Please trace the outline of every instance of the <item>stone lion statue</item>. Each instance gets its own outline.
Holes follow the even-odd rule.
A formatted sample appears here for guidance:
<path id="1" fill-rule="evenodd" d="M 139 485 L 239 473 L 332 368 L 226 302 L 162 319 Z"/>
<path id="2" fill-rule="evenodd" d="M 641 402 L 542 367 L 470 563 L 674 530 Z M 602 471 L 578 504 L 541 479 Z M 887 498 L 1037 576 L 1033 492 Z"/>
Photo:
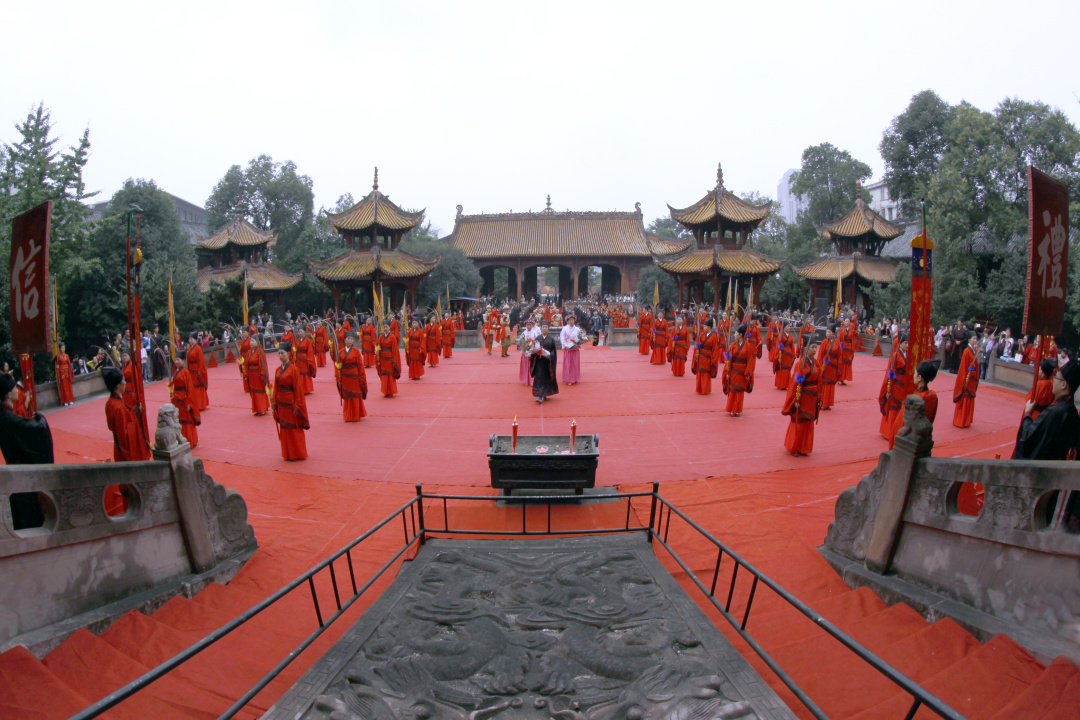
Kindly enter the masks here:
<path id="1" fill-rule="evenodd" d="M 924 400 L 916 395 L 908 395 L 904 402 L 904 426 L 897 432 L 897 436 L 903 436 L 919 444 L 932 440 L 933 425 L 926 416 L 926 409 Z"/>
<path id="2" fill-rule="evenodd" d="M 186 442 L 181 432 L 178 411 L 175 406 L 170 403 L 162 406 L 158 412 L 157 429 L 155 435 L 155 450 L 170 450 Z"/>

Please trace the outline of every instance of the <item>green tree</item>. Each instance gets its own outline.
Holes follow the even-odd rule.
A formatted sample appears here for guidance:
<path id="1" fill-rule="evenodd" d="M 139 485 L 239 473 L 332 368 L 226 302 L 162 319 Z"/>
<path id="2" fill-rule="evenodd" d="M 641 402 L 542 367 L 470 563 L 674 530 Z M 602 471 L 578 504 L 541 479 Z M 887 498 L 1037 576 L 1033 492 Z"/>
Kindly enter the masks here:
<path id="1" fill-rule="evenodd" d="M 872 174 L 868 165 L 853 158 L 847 151 L 838 149 L 829 142 L 804 149 L 801 168 L 791 176 L 791 189 L 794 194 L 807 198 L 807 208 L 799 215 L 799 224 L 808 229 L 836 220 L 854 204 L 857 181 L 867 180 Z"/>
<path id="2" fill-rule="evenodd" d="M 237 214 L 241 214 L 258 228 L 273 231 L 278 238 L 274 254 L 288 256 L 294 253 L 292 246 L 303 232 L 311 225 L 314 215 L 313 183 L 309 176 L 298 174 L 296 165 L 291 161 L 276 163 L 269 155 L 258 155 L 242 170 L 239 165 L 232 166 L 215 186 L 207 201 L 208 225 L 211 230 L 217 230 Z"/>
<path id="3" fill-rule="evenodd" d="M 440 262 L 430 274 L 422 280 L 417 290 L 417 305 L 435 307 L 440 298 L 445 305 L 447 289 L 452 297 L 474 297 L 483 282 L 480 273 L 472 261 L 459 249 L 449 243 L 438 240 L 430 222 L 415 227 L 400 245 L 399 249 L 416 256 L 428 259 L 438 257 Z"/>
<path id="4" fill-rule="evenodd" d="M 676 239 L 689 239 L 693 235 L 674 219 L 669 216 L 654 219 L 646 228 L 646 232 L 661 237 Z"/>
<path id="5" fill-rule="evenodd" d="M 54 202 L 50 233 L 50 273 L 57 276 L 61 301 L 67 296 L 71 284 L 93 272 L 98 267 L 92 251 L 90 213 L 84 202 L 96 194 L 86 192 L 83 170 L 88 160 L 90 144 L 88 130 L 84 132 L 77 143 L 64 152 L 57 149 L 58 138 L 52 136 L 51 113 L 41 103 L 27 114 L 26 119 L 15 126 L 19 136 L 15 143 L 0 145 L 0 257 L 9 258 L 11 221 L 15 216 L 49 200 Z M 0 294 L 0 358 L 10 360 L 9 294 L 4 292 Z M 43 382 L 52 377 L 50 357 L 43 355 L 35 358 L 35 376 Z M 65 318 L 61 310 L 60 327 L 64 334 Z"/>
<path id="6" fill-rule="evenodd" d="M 678 303 L 678 286 L 668 273 L 654 265 L 645 268 L 641 271 L 636 291 L 636 299 L 639 304 L 652 305 L 656 288 L 659 287 L 659 298 L 661 306 L 668 309 L 674 308 Z"/>
<path id="7" fill-rule="evenodd" d="M 890 127 L 886 129 L 879 147 L 885 166 L 884 178 L 890 197 L 901 201 L 901 216 L 915 217 L 920 201 L 928 197 L 928 184 L 947 150 L 946 130 L 956 111 L 931 90 L 926 90 L 914 95 L 905 111 L 894 118 Z"/>

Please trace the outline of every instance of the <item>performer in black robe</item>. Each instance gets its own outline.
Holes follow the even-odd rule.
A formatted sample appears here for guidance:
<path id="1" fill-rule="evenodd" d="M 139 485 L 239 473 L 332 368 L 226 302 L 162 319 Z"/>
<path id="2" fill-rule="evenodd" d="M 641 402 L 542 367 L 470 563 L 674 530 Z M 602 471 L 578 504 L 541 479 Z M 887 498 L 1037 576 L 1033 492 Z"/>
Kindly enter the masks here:
<path id="1" fill-rule="evenodd" d="M 0 449 L 7 465 L 30 464 L 50 464 L 54 462 L 53 443 L 48 423 L 40 413 L 36 413 L 32 419 L 23 418 L 13 410 L 17 395 L 16 383 L 9 374 L 0 374 Z M 10 500 L 14 530 L 41 527 L 45 517 L 36 493 L 25 492 L 12 494 Z"/>
<path id="2" fill-rule="evenodd" d="M 541 334 L 536 340 L 533 353 L 530 358 L 530 373 L 533 379 L 532 393 L 538 402 L 542 403 L 548 397 L 558 394 L 559 390 L 556 378 L 557 364 L 557 345 L 554 336 L 549 335 L 550 324 L 545 320 L 541 325 Z"/>
<path id="3" fill-rule="evenodd" d="M 1073 459 L 1080 443 L 1080 418 L 1073 400 L 1075 392 L 1080 385 L 1080 365 L 1070 362 L 1052 375 L 1052 386 L 1056 401 L 1033 420 L 1031 414 L 1034 408 L 1034 401 L 1029 401 L 1025 409 L 1025 414 L 1018 432 L 1013 459 L 1044 460 L 1062 460 Z"/>

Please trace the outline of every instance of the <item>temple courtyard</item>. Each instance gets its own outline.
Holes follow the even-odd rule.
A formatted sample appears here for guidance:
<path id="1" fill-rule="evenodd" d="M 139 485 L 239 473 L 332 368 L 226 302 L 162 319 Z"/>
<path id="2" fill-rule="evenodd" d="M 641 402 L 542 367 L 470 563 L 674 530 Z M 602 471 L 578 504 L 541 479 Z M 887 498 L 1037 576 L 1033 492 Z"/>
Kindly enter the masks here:
<path id="1" fill-rule="evenodd" d="M 18 683 L 28 691 L 0 698 L 0 716 L 7 718 L 63 718 L 116 689 L 259 601 L 369 528 L 407 501 L 421 482 L 426 491 L 492 496 L 486 456 L 490 434 L 508 434 L 516 415 L 522 434 L 567 434 L 576 419 L 579 433 L 601 436 L 597 485 L 632 492 L 659 481 L 661 494 L 753 564 L 877 654 L 969 718 L 1073 718 L 1080 703 L 1080 674 L 1066 661 L 1045 666 L 1004 635 L 982 644 L 949 618 L 930 623 L 906 605 L 888 606 L 868 589 L 851 590 L 815 550 L 825 538 L 838 495 L 868 473 L 888 446 L 879 433 L 878 394 L 887 359 L 857 354 L 853 382 L 836 390 L 836 405 L 817 424 L 813 455 L 795 459 L 782 446 L 788 423 L 767 361 L 760 361 L 742 418 L 728 417 L 717 379 L 711 396 L 695 395 L 693 374 L 675 379 L 667 366 L 652 366 L 635 349 L 585 348 L 582 358 L 582 382 L 540 406 L 518 380 L 518 354 L 506 359 L 480 351 L 459 351 L 417 381 L 399 380 L 400 395 L 383 399 L 374 370 L 368 369 L 368 416 L 356 424 L 343 424 L 331 367 L 320 368 L 308 402 L 312 428 L 307 434 L 308 460 L 282 461 L 272 418 L 253 416 L 235 364 L 210 369 L 210 407 L 203 415 L 196 455 L 216 481 L 243 494 L 260 548 L 228 586 L 212 585 L 192 599 L 174 598 L 150 616 L 130 612 L 99 635 L 80 630 L 40 662 L 19 647 L 0 656 L 0 684 Z M 175 672 L 105 715 L 114 718 L 216 717 L 316 626 L 307 591 L 297 591 Z M 902 718 L 911 699 L 768 590 L 759 591 L 748 626 L 757 640 L 832 718 Z M 941 374 L 934 385 L 941 399 L 933 454 L 940 457 L 1009 458 L 1024 402 L 1020 391 L 984 385 L 979 391 L 972 428 L 952 427 L 952 376 Z M 104 421 L 104 397 L 49 413 L 59 464 L 110 460 L 111 438 Z M 393 570 L 241 713 L 242 718 L 262 715 L 353 624 L 390 581 Z M 656 555 L 752 666 L 800 718 L 810 715 L 694 588 L 685 573 L 658 547 Z M 621 501 L 555 508 L 555 528 L 620 526 L 628 507 Z M 676 519 L 668 538 L 695 572 L 710 578 L 716 555 L 686 524 Z M 493 531 L 521 525 L 519 507 L 452 507 L 451 520 Z M 388 527 L 356 554 L 357 576 L 369 576 L 402 544 L 401 527 Z M 164 382 L 147 386 L 151 418 L 168 396 Z M 633 524 L 648 525 L 648 502 L 633 504 Z M 732 611 L 738 616 L 749 585 L 739 578 Z M 441 507 L 429 507 L 430 525 L 441 523 Z M 721 569 L 720 583 L 730 579 L 731 566 Z M 528 522 L 538 530 L 544 524 L 539 514 Z"/>

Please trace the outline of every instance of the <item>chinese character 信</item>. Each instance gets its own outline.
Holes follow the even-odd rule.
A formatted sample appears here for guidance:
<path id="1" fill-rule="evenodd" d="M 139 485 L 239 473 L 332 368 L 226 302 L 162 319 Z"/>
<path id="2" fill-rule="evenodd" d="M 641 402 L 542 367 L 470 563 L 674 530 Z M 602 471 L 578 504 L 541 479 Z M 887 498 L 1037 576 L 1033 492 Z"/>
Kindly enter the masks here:
<path id="1" fill-rule="evenodd" d="M 1042 293 L 1045 298 L 1064 298 L 1064 293 L 1062 282 L 1063 265 L 1062 254 L 1065 247 L 1066 235 L 1061 216 L 1057 215 L 1052 226 L 1052 218 L 1050 212 L 1043 211 L 1043 222 L 1049 231 L 1038 245 L 1039 262 L 1037 270 L 1042 279 Z"/>
<path id="2" fill-rule="evenodd" d="M 20 247 L 17 252 L 12 269 L 11 280 L 14 293 L 16 316 L 16 321 L 22 321 L 24 315 L 30 321 L 39 315 L 39 291 L 34 285 L 36 281 L 37 265 L 35 258 L 42 248 L 31 239 L 29 245 L 29 253 L 24 254 L 24 248 Z"/>

